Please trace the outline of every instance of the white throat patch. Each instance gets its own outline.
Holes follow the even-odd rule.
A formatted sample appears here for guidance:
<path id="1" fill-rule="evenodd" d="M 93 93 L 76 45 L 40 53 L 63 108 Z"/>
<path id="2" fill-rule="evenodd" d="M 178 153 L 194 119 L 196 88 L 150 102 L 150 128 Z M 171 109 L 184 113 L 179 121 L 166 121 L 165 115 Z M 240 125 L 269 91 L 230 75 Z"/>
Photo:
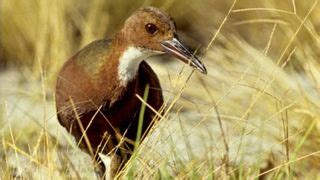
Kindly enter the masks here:
<path id="1" fill-rule="evenodd" d="M 132 47 L 127 48 L 122 55 L 119 60 L 118 73 L 119 78 L 121 86 L 126 86 L 128 82 L 134 78 L 136 76 L 140 63 L 144 60 L 153 55 L 161 54 L 161 52 L 149 50 L 147 49 Z"/>

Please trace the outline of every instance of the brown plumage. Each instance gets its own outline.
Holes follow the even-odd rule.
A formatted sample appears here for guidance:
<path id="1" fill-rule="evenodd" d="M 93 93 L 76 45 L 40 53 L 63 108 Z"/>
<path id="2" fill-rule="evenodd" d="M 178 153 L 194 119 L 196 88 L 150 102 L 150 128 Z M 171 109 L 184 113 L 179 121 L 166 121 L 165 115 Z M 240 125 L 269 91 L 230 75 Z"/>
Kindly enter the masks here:
<path id="1" fill-rule="evenodd" d="M 63 126 L 74 136 L 84 150 L 93 156 L 99 152 L 106 154 L 114 151 L 115 155 L 113 159 L 112 175 L 121 168 L 130 156 L 133 149 L 133 143 L 136 137 L 139 113 L 141 105 L 140 101 L 136 96 L 137 94 L 142 97 L 147 83 L 150 87 L 149 95 L 146 102 L 156 110 L 159 110 L 163 103 L 162 91 L 158 78 L 151 68 L 143 59 L 163 52 L 167 52 L 186 62 L 190 62 L 190 65 L 200 70 L 201 72 L 206 73 L 205 68 L 197 58 L 179 43 L 176 36 L 176 30 L 172 18 L 165 13 L 155 8 L 149 7 L 137 10 L 125 23 L 124 27 L 110 40 L 103 40 L 95 41 L 85 47 L 77 53 L 65 63 L 59 73 L 56 85 L 56 105 L 59 123 Z M 155 115 L 153 111 L 147 108 L 144 117 L 142 132 L 146 134 L 148 125 L 150 126 Z M 120 148 L 116 149 L 115 148 L 124 136 L 125 142 L 121 143 Z M 85 129 L 85 136 L 82 135 Z"/>

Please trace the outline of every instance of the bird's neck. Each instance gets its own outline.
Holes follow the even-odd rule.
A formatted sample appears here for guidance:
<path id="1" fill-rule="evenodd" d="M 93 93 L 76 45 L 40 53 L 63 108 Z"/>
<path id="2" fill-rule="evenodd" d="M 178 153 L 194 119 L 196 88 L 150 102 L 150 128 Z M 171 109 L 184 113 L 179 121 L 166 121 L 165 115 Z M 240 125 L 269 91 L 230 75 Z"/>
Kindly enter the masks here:
<path id="1" fill-rule="evenodd" d="M 145 48 L 137 47 L 124 38 L 121 33 L 118 33 L 112 43 L 113 49 L 117 49 L 118 54 L 118 58 L 113 58 L 118 60 L 117 65 L 117 74 L 120 85 L 126 87 L 128 83 L 136 77 L 139 67 L 140 63 L 144 60 L 145 60 L 151 56 L 159 54 L 159 52 L 149 49 Z"/>
<path id="2" fill-rule="evenodd" d="M 136 77 L 139 67 L 139 66 L 142 61 L 155 54 L 153 51 L 140 48 L 131 46 L 128 46 L 123 52 L 119 58 L 119 62 L 117 70 L 120 83 L 122 86 L 126 86 L 128 82 L 129 82 Z"/>

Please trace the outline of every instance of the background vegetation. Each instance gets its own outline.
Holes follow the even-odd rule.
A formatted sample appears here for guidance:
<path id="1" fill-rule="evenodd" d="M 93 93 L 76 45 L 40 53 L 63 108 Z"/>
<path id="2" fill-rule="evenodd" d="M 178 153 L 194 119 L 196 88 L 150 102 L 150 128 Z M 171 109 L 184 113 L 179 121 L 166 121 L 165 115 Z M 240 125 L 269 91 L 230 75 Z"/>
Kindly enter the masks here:
<path id="1" fill-rule="evenodd" d="M 2 88 L 1 99 L 0 135 L 2 143 L 0 147 L 0 174 L 3 179 L 22 177 L 30 179 L 65 178 L 90 178 L 95 177 L 90 158 L 78 149 L 70 136 L 57 123 L 54 105 L 54 86 L 57 72 L 64 62 L 79 49 L 93 40 L 112 36 L 130 14 L 141 6 L 153 5 L 169 12 L 177 22 L 179 33 L 184 42 L 197 50 L 208 70 L 208 75 L 204 76 L 193 71 L 176 60 L 165 57 L 157 57 L 148 61 L 160 77 L 166 99 L 167 112 L 138 151 L 138 156 L 131 160 L 127 168 L 119 176 L 130 178 L 136 177 L 145 178 L 223 178 L 227 179 L 256 178 L 266 175 L 271 178 L 286 178 L 311 179 L 320 178 L 320 27 L 320 3 L 316 0 L 297 1 L 293 0 L 278 1 L 274 0 L 240 0 L 234 1 L 212 0 L 192 1 L 168 0 L 158 1 L 152 0 L 136 1 L 120 0 L 116 1 L 100 0 L 85 1 L 81 0 L 31 0 L 27 1 L 13 0 L 3 0 L 1 6 L 1 63 L 2 67 L 0 76 Z"/>

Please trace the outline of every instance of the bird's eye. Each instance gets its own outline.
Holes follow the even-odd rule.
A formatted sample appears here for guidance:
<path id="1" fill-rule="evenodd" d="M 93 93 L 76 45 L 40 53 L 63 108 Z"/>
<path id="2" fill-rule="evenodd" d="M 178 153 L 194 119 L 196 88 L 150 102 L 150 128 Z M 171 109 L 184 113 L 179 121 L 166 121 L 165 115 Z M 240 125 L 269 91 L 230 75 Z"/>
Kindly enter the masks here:
<path id="1" fill-rule="evenodd" d="M 149 23 L 145 25 L 145 28 L 148 33 L 153 35 L 154 34 L 156 33 L 158 29 L 157 29 L 156 25 L 152 24 L 153 23 Z"/>

